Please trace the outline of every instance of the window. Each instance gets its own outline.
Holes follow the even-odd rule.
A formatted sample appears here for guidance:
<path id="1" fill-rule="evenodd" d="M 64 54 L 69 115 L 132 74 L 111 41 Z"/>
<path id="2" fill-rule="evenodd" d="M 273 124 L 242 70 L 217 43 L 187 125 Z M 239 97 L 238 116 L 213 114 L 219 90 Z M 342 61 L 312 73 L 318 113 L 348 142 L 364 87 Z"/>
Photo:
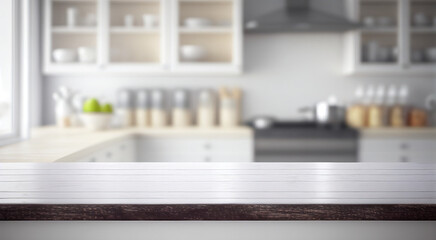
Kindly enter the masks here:
<path id="1" fill-rule="evenodd" d="M 0 31 L 2 35 L 0 38 L 0 145 L 10 143 L 21 139 L 26 135 L 25 132 L 24 122 L 29 122 L 23 120 L 28 114 L 23 114 L 24 106 L 23 96 L 28 93 L 23 91 L 25 90 L 25 85 L 21 78 L 20 71 L 24 62 L 20 62 L 20 53 L 27 50 L 21 46 L 25 44 L 23 44 L 20 31 L 21 27 L 19 18 L 20 12 L 20 3 L 23 1 L 13 0 L 0 0 L 0 14 L 1 18 L 0 25 Z"/>
<path id="2" fill-rule="evenodd" d="M 2 0 L 0 3 L 0 14 L 2 17 L 2 21 L 0 21 L 0 32 L 4 33 L 0 41 L 0 136 L 6 136 L 14 133 L 13 128 L 13 89 L 14 85 L 13 70 L 13 50 L 12 46 L 13 42 L 13 14 L 12 1 L 8 0 Z"/>

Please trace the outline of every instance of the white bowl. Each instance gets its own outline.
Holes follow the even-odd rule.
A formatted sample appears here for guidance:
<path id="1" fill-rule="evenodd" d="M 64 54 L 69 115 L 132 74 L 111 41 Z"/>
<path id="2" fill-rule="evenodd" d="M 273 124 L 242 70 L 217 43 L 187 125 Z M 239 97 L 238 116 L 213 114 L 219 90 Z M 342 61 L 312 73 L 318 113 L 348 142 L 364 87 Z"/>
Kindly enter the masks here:
<path id="1" fill-rule="evenodd" d="M 196 61 L 200 61 L 204 59 L 206 55 L 206 51 L 204 47 L 196 45 L 183 45 L 180 50 L 181 54 L 182 60 L 186 61 L 190 61 L 192 62 Z"/>
<path id="2" fill-rule="evenodd" d="M 53 52 L 53 58 L 55 62 L 60 63 L 68 63 L 75 62 L 77 58 L 77 51 L 72 49 L 55 49 Z"/>
<path id="3" fill-rule="evenodd" d="M 436 62 L 436 47 L 434 48 L 430 48 L 426 50 L 426 57 L 428 61 L 432 62 Z"/>
<path id="4" fill-rule="evenodd" d="M 99 130 L 103 130 L 108 128 L 111 122 L 112 118 L 112 114 L 104 113 L 84 113 L 81 115 L 81 119 L 84 125 L 87 129 L 95 131 Z"/>
<path id="5" fill-rule="evenodd" d="M 204 18 L 186 18 L 184 21 L 184 23 L 185 27 L 190 28 L 198 28 L 207 27 L 211 25 L 212 24 L 211 20 Z"/>

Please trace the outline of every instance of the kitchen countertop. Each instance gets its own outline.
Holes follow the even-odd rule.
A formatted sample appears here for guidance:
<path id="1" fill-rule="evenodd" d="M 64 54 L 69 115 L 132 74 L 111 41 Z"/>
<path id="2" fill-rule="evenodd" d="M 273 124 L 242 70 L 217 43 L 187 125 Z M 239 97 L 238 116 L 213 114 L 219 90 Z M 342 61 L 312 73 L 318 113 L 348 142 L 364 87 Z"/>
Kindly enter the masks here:
<path id="1" fill-rule="evenodd" d="M 372 138 L 429 138 L 436 139 L 436 128 L 376 128 L 372 129 L 361 129 L 360 132 L 361 137 Z"/>
<path id="2" fill-rule="evenodd" d="M 128 138 L 137 135 L 158 137 L 161 136 L 184 137 L 189 136 L 209 137 L 218 138 L 222 136 L 229 137 L 250 136 L 253 134 L 250 128 L 246 127 L 228 128 L 176 128 L 165 128 L 153 129 L 137 128 L 115 129 L 104 131 L 90 131 L 83 128 L 68 128 L 46 127 L 33 129 L 31 139 L 0 148 L 0 162 L 35 162 L 46 163 L 60 161 L 65 161 L 77 159 L 97 149 L 101 146 L 124 138 Z"/>
<path id="3" fill-rule="evenodd" d="M 70 161 L 81 157 L 94 151 L 103 145 L 125 138 L 127 138 L 137 135 L 158 137 L 163 136 L 181 137 L 192 136 L 219 138 L 221 136 L 229 137 L 230 136 L 240 137 L 253 136 L 253 131 L 248 127 L 241 126 L 236 128 L 217 128 L 203 129 L 194 127 L 177 129 L 173 128 L 148 129 L 140 128 L 116 129 L 105 131 L 91 131 L 81 128 L 71 128 L 65 129 L 54 127 L 44 127 L 33 129 L 31 139 L 11 145 L 0 147 L 0 162 L 37 162 L 46 163 L 60 161 Z M 382 138 L 436 138 L 436 128 L 382 128 L 378 129 L 366 129 L 360 130 L 361 137 Z"/>
<path id="4" fill-rule="evenodd" d="M 436 164 L 387 163 L 137 163 L 3 163 L 0 172 L 0 220 L 436 220 Z"/>

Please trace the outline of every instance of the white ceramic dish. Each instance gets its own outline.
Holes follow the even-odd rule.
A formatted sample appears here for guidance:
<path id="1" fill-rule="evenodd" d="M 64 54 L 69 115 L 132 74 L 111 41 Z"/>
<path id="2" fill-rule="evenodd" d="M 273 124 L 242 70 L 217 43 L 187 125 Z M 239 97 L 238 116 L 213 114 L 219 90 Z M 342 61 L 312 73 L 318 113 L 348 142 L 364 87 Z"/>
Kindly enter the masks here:
<path id="1" fill-rule="evenodd" d="M 108 128 L 111 122 L 112 118 L 112 114 L 104 113 L 84 113 L 81 115 L 81 119 L 85 127 L 90 130 L 96 131 L 100 130 L 104 130 Z"/>
<path id="2" fill-rule="evenodd" d="M 77 53 L 75 50 L 71 49 L 55 49 L 53 52 L 53 60 L 58 63 L 68 63 L 75 62 L 77 58 Z"/>
<path id="3" fill-rule="evenodd" d="M 190 28 L 202 28 L 207 27 L 212 25 L 212 24 L 211 20 L 204 18 L 186 18 L 184 21 L 184 23 L 185 27 Z"/>
<path id="4" fill-rule="evenodd" d="M 84 63 L 90 63 L 95 62 L 96 58 L 96 52 L 94 48 L 86 47 L 79 47 L 78 50 L 78 56 L 79 62 Z"/>
<path id="5" fill-rule="evenodd" d="M 194 62 L 203 60 L 206 56 L 206 51 L 204 47 L 196 45 L 183 45 L 180 50 L 182 59 L 183 61 Z"/>

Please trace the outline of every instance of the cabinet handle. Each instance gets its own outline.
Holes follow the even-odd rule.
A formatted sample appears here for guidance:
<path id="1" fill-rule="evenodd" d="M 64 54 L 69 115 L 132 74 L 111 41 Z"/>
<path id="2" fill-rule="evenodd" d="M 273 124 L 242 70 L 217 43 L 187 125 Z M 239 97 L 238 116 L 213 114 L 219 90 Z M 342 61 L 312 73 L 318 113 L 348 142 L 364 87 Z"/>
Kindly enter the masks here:
<path id="1" fill-rule="evenodd" d="M 111 157 L 112 159 L 112 154 L 113 153 L 109 152 L 106 154 L 106 158 L 110 159 Z"/>
<path id="2" fill-rule="evenodd" d="M 406 163 L 410 161 L 408 157 L 404 156 L 403 155 L 400 159 L 401 162 Z"/>
<path id="3" fill-rule="evenodd" d="M 204 162 L 211 162 L 211 158 L 209 157 L 205 157 Z"/>
<path id="4" fill-rule="evenodd" d="M 96 162 L 96 159 L 95 158 L 91 158 L 89 161 L 90 162 Z"/>
<path id="5" fill-rule="evenodd" d="M 204 147 L 206 150 L 210 150 L 212 147 L 210 143 L 206 143 L 204 146 Z"/>

